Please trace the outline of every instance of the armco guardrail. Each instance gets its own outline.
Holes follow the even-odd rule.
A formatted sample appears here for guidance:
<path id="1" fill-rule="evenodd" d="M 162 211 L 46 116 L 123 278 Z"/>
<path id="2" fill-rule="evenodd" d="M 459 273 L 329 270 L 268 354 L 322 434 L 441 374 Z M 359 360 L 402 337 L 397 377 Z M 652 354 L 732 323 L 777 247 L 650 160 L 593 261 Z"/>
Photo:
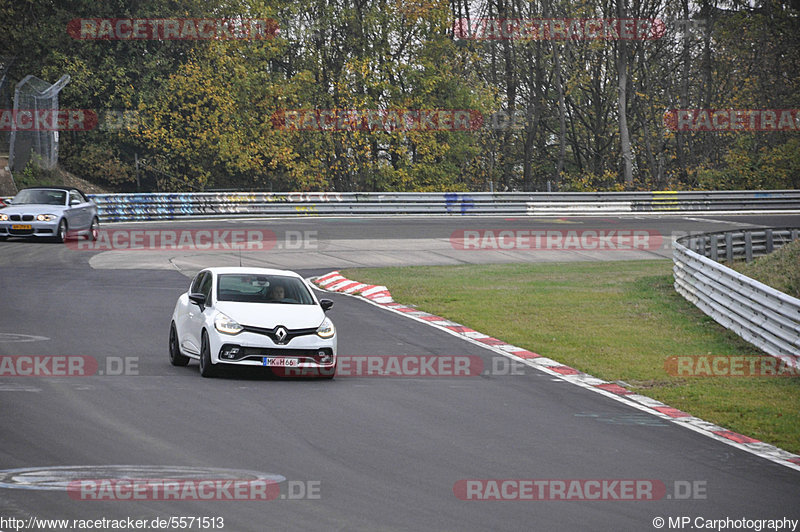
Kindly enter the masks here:
<path id="1" fill-rule="evenodd" d="M 192 217 L 306 216 L 311 215 L 504 215 L 516 216 L 537 215 L 681 214 L 696 213 L 800 213 L 800 191 L 794 190 L 770 191 L 694 192 L 548 193 L 485 193 L 359 193 L 331 192 L 309 193 L 253 193 L 241 192 L 106 194 L 90 195 L 100 208 L 101 222 L 178 219 Z"/>
<path id="2" fill-rule="evenodd" d="M 681 295 L 719 323 L 770 355 L 781 358 L 795 367 L 800 367 L 800 300 L 783 293 L 739 273 L 717 262 L 711 254 L 718 258 L 750 258 L 766 253 L 798 238 L 798 228 L 785 229 L 762 229 L 686 236 L 678 239 L 674 245 L 673 252 L 675 288 Z"/>
<path id="3" fill-rule="evenodd" d="M 744 231 L 734 231 L 699 234 L 687 239 L 687 244 L 690 249 L 704 256 L 716 261 L 723 260 L 729 262 L 740 259 L 744 259 L 748 262 L 761 255 L 768 254 L 781 247 L 785 244 L 798 239 L 800 235 L 800 229 L 794 228 L 767 228 Z"/>
<path id="4" fill-rule="evenodd" d="M 555 214 L 694 213 L 725 212 L 800 212 L 800 191 L 744 191 L 740 192 L 635 192 L 613 193 L 347 193 L 332 192 L 312 193 L 260 193 L 120 194 L 91 196 L 100 208 L 101 221 L 118 221 L 227 216 L 380 215 L 512 215 L 517 216 Z"/>

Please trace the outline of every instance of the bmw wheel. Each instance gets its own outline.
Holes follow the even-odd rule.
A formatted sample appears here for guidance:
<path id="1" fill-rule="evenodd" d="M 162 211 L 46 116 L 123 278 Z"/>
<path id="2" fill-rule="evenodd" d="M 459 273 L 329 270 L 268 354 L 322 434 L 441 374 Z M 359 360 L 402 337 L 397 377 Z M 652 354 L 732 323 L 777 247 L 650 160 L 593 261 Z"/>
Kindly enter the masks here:
<path id="1" fill-rule="evenodd" d="M 87 238 L 90 241 L 96 241 L 98 237 L 99 231 L 99 221 L 96 216 L 92 221 Z"/>
<path id="2" fill-rule="evenodd" d="M 55 238 L 57 242 L 62 243 L 66 242 L 67 239 L 68 229 L 66 221 L 62 219 L 59 224 Z"/>
<path id="3" fill-rule="evenodd" d="M 179 344 L 177 334 L 174 323 L 172 323 L 170 328 L 169 343 L 169 357 L 170 361 L 173 366 L 186 366 L 189 362 L 191 360 L 180 352 Z"/>
<path id="4" fill-rule="evenodd" d="M 202 377 L 214 377 L 216 374 L 216 370 L 213 365 L 211 359 L 209 342 L 207 333 L 203 330 L 201 343 L 200 366 L 200 373 Z"/>

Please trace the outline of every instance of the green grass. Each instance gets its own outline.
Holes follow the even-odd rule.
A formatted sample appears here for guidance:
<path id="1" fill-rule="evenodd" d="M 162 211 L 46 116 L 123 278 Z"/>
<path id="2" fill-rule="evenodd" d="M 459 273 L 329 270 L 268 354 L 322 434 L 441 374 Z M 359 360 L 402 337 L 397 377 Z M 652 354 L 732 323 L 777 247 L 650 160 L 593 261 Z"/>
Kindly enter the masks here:
<path id="1" fill-rule="evenodd" d="M 680 355 L 759 356 L 761 352 L 714 322 L 674 291 L 670 260 L 651 261 L 483 265 L 447 267 L 412 267 L 344 270 L 342 274 L 357 281 L 388 286 L 395 300 L 452 320 L 609 381 L 625 381 L 635 391 L 722 426 L 796 453 L 800 452 L 800 377 L 738 377 L 690 378 L 667 375 L 665 358 Z"/>
<path id="2" fill-rule="evenodd" d="M 796 298 L 800 298 L 800 240 L 796 240 L 767 255 L 759 258 L 748 264 L 743 262 L 733 264 L 733 268 L 743 274 Z"/>

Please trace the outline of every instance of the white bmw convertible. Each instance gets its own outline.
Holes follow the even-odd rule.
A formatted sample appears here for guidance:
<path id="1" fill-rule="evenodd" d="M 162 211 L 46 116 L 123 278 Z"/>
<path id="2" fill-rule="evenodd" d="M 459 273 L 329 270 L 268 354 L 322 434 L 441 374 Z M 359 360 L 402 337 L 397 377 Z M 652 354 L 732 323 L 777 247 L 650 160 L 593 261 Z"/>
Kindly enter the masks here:
<path id="1" fill-rule="evenodd" d="M 280 374 L 308 374 L 310 369 L 316 375 L 332 378 L 336 370 L 337 340 L 335 327 L 325 313 L 334 303 L 328 299 L 318 300 L 307 282 L 299 275 L 290 271 L 259 268 L 221 267 L 202 270 L 194 278 L 188 291 L 179 297 L 172 316 L 169 338 L 169 359 L 174 366 L 186 366 L 192 358 L 199 360 L 200 372 L 203 377 L 214 376 L 220 367 L 228 365 L 260 366 L 281 369 Z"/>

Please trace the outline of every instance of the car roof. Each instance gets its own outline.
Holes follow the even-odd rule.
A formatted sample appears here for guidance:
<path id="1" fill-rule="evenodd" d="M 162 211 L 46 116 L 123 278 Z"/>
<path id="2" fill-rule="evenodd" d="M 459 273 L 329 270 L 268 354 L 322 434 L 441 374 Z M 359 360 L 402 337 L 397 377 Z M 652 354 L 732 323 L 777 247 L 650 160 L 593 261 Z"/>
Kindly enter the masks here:
<path id="1" fill-rule="evenodd" d="M 211 267 L 202 270 L 211 272 L 214 274 L 241 274 L 264 275 L 279 275 L 295 277 L 302 279 L 300 275 L 295 272 L 288 270 L 283 270 L 267 268 L 251 267 Z"/>
<path id="2" fill-rule="evenodd" d="M 73 190 L 79 192 L 84 195 L 83 191 L 75 187 L 55 186 L 33 186 L 29 187 L 26 187 L 20 190 L 19 193 L 23 190 L 51 190 L 66 191 L 68 192 Z"/>

